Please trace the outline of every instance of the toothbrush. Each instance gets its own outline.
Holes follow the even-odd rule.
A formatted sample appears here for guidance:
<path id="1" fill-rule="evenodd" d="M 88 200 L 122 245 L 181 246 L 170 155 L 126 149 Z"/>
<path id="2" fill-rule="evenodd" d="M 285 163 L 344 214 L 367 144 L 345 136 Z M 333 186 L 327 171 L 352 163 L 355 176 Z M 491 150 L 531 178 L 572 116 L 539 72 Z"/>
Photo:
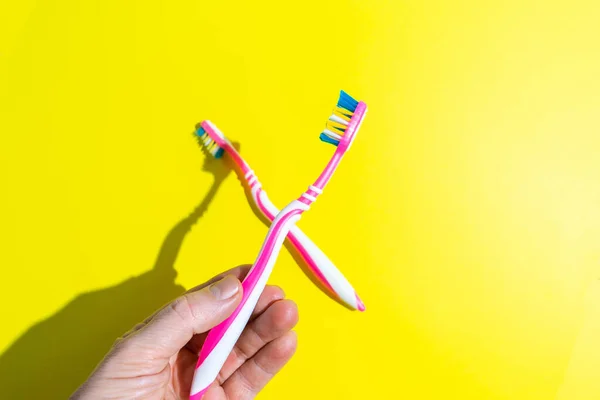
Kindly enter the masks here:
<path id="1" fill-rule="evenodd" d="M 233 314 L 209 332 L 201 349 L 193 378 L 190 400 L 200 400 L 218 374 L 247 323 L 252 312 L 266 284 L 285 238 L 293 226 L 322 192 L 337 168 L 346 151 L 350 148 L 363 120 L 367 110 L 366 104 L 355 100 L 342 90 L 337 104 L 332 115 L 327 122 L 326 128 L 320 136 L 321 140 L 336 146 L 336 150 L 323 171 L 315 182 L 298 199 L 294 200 L 279 213 L 273 221 L 254 264 L 243 281 L 243 298 Z"/>
<path id="2" fill-rule="evenodd" d="M 322 284 L 341 301 L 352 309 L 362 311 L 366 310 L 364 304 L 356 293 L 353 287 L 319 247 L 314 244 L 307 235 L 302 232 L 299 227 L 293 225 L 288 236 L 291 243 L 298 251 L 315 277 Z M 241 171 L 251 192 L 251 196 L 255 204 L 262 214 L 272 222 L 279 211 L 275 205 L 271 202 L 254 172 L 231 143 L 213 123 L 207 120 L 202 122 L 196 133 L 209 152 L 215 157 L 220 158 L 226 151 Z"/>

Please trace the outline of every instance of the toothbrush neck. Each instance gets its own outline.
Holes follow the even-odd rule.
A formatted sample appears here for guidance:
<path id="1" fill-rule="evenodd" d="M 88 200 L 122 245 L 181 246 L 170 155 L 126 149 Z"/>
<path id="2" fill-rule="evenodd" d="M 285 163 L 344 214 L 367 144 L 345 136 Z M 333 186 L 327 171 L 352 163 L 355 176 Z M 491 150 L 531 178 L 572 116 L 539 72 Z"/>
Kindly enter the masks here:
<path id="1" fill-rule="evenodd" d="M 340 162 L 346 150 L 346 147 L 338 147 L 332 157 L 323 171 L 315 182 L 312 186 L 317 188 L 323 190 L 331 178 L 336 169 Z"/>
<path id="2" fill-rule="evenodd" d="M 325 187 L 331 178 L 347 149 L 347 144 L 343 144 L 345 145 L 339 146 L 323 171 L 313 185 L 310 186 L 307 191 L 302 194 L 297 200 L 309 206 L 310 206 L 322 192 Z"/>
<path id="3" fill-rule="evenodd" d="M 226 140 L 222 146 L 225 150 L 228 153 L 235 163 L 241 170 L 245 174 L 249 172 L 250 168 L 246 162 L 244 161 L 242 157 L 237 150 L 230 142 Z"/>

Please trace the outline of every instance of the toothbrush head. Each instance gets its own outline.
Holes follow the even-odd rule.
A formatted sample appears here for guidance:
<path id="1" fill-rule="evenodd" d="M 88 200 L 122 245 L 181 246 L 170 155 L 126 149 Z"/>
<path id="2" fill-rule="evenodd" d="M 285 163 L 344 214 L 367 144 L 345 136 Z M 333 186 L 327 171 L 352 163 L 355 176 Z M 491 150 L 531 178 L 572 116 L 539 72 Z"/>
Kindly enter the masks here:
<path id="1" fill-rule="evenodd" d="M 326 127 L 319 137 L 324 142 L 347 148 L 351 145 L 366 113 L 367 107 L 365 103 L 356 100 L 342 90 L 339 97 L 337 104 L 327 122 Z"/>
<path id="2" fill-rule="evenodd" d="M 196 134 L 199 140 L 209 153 L 213 155 L 216 158 L 220 158 L 224 155 L 224 150 L 222 146 L 224 138 L 220 132 L 208 121 L 203 121 L 196 131 Z"/>

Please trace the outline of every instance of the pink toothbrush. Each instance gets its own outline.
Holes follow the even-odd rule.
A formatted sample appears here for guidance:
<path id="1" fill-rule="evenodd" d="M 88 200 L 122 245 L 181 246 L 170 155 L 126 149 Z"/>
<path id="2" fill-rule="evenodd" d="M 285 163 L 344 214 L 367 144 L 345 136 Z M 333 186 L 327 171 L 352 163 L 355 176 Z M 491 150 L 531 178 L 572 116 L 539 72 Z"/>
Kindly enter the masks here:
<path id="1" fill-rule="evenodd" d="M 358 102 L 341 90 L 337 105 L 324 130 L 320 137 L 322 141 L 336 145 L 336 151 L 319 177 L 298 199 L 294 200 L 275 217 L 254 264 L 243 281 L 243 299 L 231 316 L 211 330 L 208 334 L 199 355 L 191 390 L 191 400 L 200 400 L 217 376 L 243 330 L 266 284 L 285 238 L 294 225 L 322 192 L 339 164 L 343 156 L 350 147 L 367 111 L 366 103 Z"/>
<path id="2" fill-rule="evenodd" d="M 351 309 L 364 311 L 365 307 L 352 286 L 344 276 L 335 266 L 319 247 L 314 244 L 298 227 L 293 225 L 288 235 L 291 243 L 298 251 L 316 279 L 341 301 Z M 202 142 L 210 153 L 217 158 L 221 157 L 224 151 L 228 153 L 242 173 L 250 190 L 251 196 L 255 204 L 262 214 L 272 222 L 276 215 L 280 212 L 270 200 L 254 172 L 231 143 L 211 121 L 203 121 L 196 132 Z"/>

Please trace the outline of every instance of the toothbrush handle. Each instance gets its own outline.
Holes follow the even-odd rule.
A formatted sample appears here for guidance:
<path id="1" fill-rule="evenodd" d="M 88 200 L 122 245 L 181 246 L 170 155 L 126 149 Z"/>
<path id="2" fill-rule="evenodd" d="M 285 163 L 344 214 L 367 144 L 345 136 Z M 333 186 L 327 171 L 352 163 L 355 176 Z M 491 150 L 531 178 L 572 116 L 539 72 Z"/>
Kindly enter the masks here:
<path id="1" fill-rule="evenodd" d="M 352 286 L 344 276 L 321 250 L 298 228 L 294 227 L 289 234 L 290 242 L 298 251 L 317 280 L 349 308 L 364 311 L 365 307 Z M 262 214 L 271 221 L 279 214 L 279 210 L 269 199 L 266 193 L 261 189 L 261 185 L 253 171 L 236 149 L 216 126 L 209 121 L 203 121 L 202 126 L 209 134 L 212 139 L 227 152 L 244 175 L 244 179 L 250 189 L 253 201 Z M 336 151 L 335 155 L 317 181 L 306 194 L 305 200 L 312 203 L 321 192 L 342 157 L 343 152 Z"/>
<path id="2" fill-rule="evenodd" d="M 364 311 L 365 307 L 355 290 L 349 282 L 341 272 L 318 246 L 297 226 L 293 226 L 288 235 L 291 243 L 298 251 L 315 277 L 327 288 L 349 307 L 356 310 Z M 248 182 L 252 186 L 252 195 L 254 200 L 258 207 L 265 216 L 271 220 L 280 212 L 271 201 L 252 173 L 248 178 Z"/>
<path id="3" fill-rule="evenodd" d="M 317 245 L 305 234 L 298 227 L 294 226 L 288 235 L 291 242 L 301 255 L 312 272 L 317 279 L 328 288 L 345 304 L 355 310 L 364 311 L 365 307 L 355 290 L 349 282 L 341 272 Z"/>
<path id="4" fill-rule="evenodd" d="M 267 282 L 286 236 L 291 228 L 300 218 L 302 213 L 307 207 L 295 200 L 275 218 L 270 228 L 257 259 L 242 283 L 243 289 L 243 295 L 242 300 L 232 315 L 211 330 L 208 334 L 201 350 L 192 383 L 190 400 L 200 400 L 213 381 L 214 381 L 246 325 Z"/>
<path id="5" fill-rule="evenodd" d="M 295 225 L 288 236 L 292 244 L 298 251 L 317 280 L 347 306 L 351 309 L 365 311 L 365 306 L 352 286 L 340 271 L 318 246 Z M 247 184 L 250 189 L 253 201 L 262 214 L 271 221 L 279 214 L 279 209 L 271 202 L 254 172 L 241 156 L 235 148 L 213 124 L 207 124 L 206 128 L 218 133 L 218 137 L 222 137 L 222 144 L 234 161 L 241 169 Z M 314 196 L 312 202 L 320 194 L 321 190 L 313 186 L 316 191 L 312 191 Z"/>

